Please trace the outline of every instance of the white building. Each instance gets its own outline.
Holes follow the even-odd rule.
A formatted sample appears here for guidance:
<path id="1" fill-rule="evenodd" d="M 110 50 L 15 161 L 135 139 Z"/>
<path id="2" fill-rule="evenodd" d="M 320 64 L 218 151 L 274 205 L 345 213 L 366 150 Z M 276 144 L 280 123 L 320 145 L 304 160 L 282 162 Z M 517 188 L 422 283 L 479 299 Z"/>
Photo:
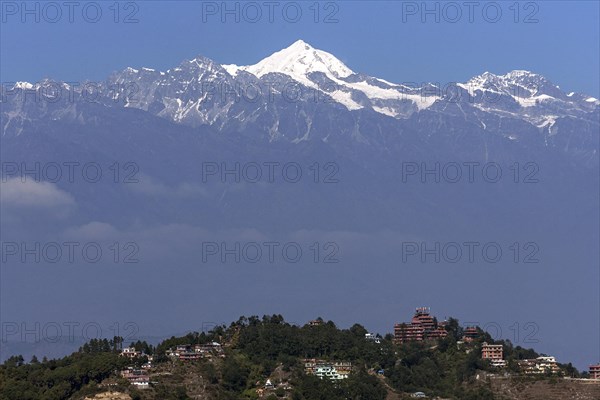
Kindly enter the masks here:
<path id="1" fill-rule="evenodd" d="M 370 333 L 366 333 L 365 335 L 365 339 L 371 341 L 372 341 L 379 344 L 380 343 L 380 339 L 376 334 Z"/>
<path id="2" fill-rule="evenodd" d="M 325 378 L 332 380 L 339 380 L 348 378 L 348 374 L 339 374 L 335 367 L 326 365 L 321 366 L 317 366 L 314 373 L 317 376 L 322 379 Z"/>
<path id="3" fill-rule="evenodd" d="M 149 388 L 149 381 L 148 379 L 144 379 L 146 380 L 135 381 L 131 383 L 136 386 L 140 389 L 145 389 Z"/>
<path id="4" fill-rule="evenodd" d="M 131 347 L 126 347 L 121 351 L 121 355 L 130 358 L 142 357 L 142 353 L 140 351 L 136 351 L 135 348 Z"/>
<path id="5" fill-rule="evenodd" d="M 557 373 L 561 371 L 556 361 L 555 357 L 551 356 L 541 356 L 535 359 L 522 360 L 518 362 L 522 370 L 527 374 L 532 374 Z"/>
<path id="6" fill-rule="evenodd" d="M 490 365 L 494 367 L 501 368 L 505 367 L 506 365 L 506 361 L 502 359 L 491 359 L 490 361 Z"/>
<path id="7" fill-rule="evenodd" d="M 541 356 L 537 358 L 536 359 L 536 365 L 538 369 L 541 372 L 547 372 L 556 373 L 560 370 L 556 361 L 555 357 L 551 356 Z"/>

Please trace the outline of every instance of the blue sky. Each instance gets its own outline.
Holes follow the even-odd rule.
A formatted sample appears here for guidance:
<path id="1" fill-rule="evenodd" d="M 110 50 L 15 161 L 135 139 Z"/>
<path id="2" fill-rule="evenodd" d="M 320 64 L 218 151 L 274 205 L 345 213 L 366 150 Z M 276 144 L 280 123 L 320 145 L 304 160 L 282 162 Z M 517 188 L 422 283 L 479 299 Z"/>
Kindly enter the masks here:
<path id="1" fill-rule="evenodd" d="M 251 64 L 301 38 L 316 47 L 333 53 L 355 71 L 397 82 L 442 82 L 463 81 L 485 71 L 503 73 L 515 69 L 527 69 L 544 75 L 568 92 L 577 91 L 600 97 L 599 63 L 600 33 L 599 22 L 600 16 L 599 1 L 560 1 L 518 2 L 518 15 L 513 2 L 478 2 L 471 11 L 461 2 L 427 3 L 428 15 L 421 2 L 391 1 L 320 3 L 318 16 L 313 2 L 277 2 L 270 19 L 267 2 L 253 2 L 254 7 L 239 3 L 239 13 L 222 15 L 221 2 L 167 1 L 121 2 L 116 24 L 113 1 L 93 3 L 103 11 L 98 23 L 87 22 L 95 18 L 96 6 L 87 6 L 85 16 L 82 7 L 91 2 L 82 2 L 73 11 L 73 23 L 69 22 L 69 9 L 62 7 L 60 18 L 52 8 L 35 10 L 33 2 L 27 4 L 35 11 L 22 21 L 21 2 L 2 2 L 0 79 L 4 82 L 23 80 L 35 82 L 45 77 L 70 81 L 103 79 L 113 71 L 129 66 L 167 69 L 199 54 L 221 63 Z M 123 23 L 128 14 L 139 22 Z M 254 23 L 257 5 L 262 14 Z M 236 2 L 229 2 L 227 7 L 235 10 Z M 497 4 L 502 14 L 497 19 Z M 298 8 L 303 14 L 295 18 Z"/>

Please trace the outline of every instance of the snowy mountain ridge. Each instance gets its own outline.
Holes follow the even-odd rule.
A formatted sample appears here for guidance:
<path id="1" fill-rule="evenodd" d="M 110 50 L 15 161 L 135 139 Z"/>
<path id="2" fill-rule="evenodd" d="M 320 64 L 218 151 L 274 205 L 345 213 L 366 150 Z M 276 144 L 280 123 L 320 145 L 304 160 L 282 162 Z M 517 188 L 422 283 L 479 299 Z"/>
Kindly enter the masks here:
<path id="1" fill-rule="evenodd" d="M 236 81 L 243 71 L 261 81 L 272 74 L 285 75 L 302 86 L 322 93 L 351 111 L 366 108 L 393 118 L 405 118 L 418 111 L 430 108 L 437 101 L 449 97 L 447 92 L 453 87 L 466 90 L 458 94 L 477 104 L 477 97 L 482 98 L 489 103 L 495 102 L 499 95 L 506 95 L 521 108 L 528 108 L 541 103 L 560 101 L 566 103 L 567 108 L 588 108 L 600 105 L 600 100 L 592 97 L 573 93 L 567 95 L 543 76 L 525 70 L 515 70 L 502 75 L 486 72 L 463 83 L 451 83 L 443 87 L 432 84 L 426 84 L 420 87 L 393 83 L 385 80 L 356 73 L 330 53 L 316 49 L 302 40 L 298 40 L 288 47 L 276 52 L 253 65 L 241 66 L 232 64 L 221 65 L 203 56 L 184 62 L 178 67 L 163 72 L 148 68 L 136 69 L 129 67 L 116 75 L 115 82 L 124 83 L 128 80 L 137 82 L 152 80 L 152 84 L 158 91 L 169 85 L 182 86 L 174 97 L 161 96 L 171 108 L 174 104 L 180 109 L 171 114 L 181 116 L 189 112 L 190 105 L 198 106 L 205 100 L 202 95 L 190 100 L 185 91 L 194 91 L 194 82 L 224 80 Z M 14 87 L 29 90 L 37 85 L 19 81 Z M 484 106 L 488 111 L 497 110 L 494 104 Z M 140 87 L 140 92 L 145 92 L 147 88 Z"/>
<path id="2" fill-rule="evenodd" d="M 295 144 L 315 139 L 327 141 L 334 135 L 347 136 L 358 142 L 372 143 L 374 132 L 389 132 L 402 131 L 406 121 L 411 129 L 426 129 L 427 122 L 449 118 L 463 120 L 461 130 L 474 128 L 495 132 L 509 141 L 523 141 L 524 129 L 539 133 L 545 142 L 559 132 L 571 131 L 577 125 L 586 145 L 592 139 L 600 110 L 600 100 L 578 93 L 566 93 L 543 76 L 529 71 L 515 70 L 502 75 L 486 72 L 463 83 L 433 84 L 399 84 L 355 72 L 330 53 L 316 49 L 301 39 L 289 46 L 249 66 L 223 65 L 203 56 L 184 61 L 176 67 L 163 71 L 147 68 L 127 68 L 110 76 L 106 81 L 95 85 L 94 94 L 90 95 L 84 85 L 72 87 L 65 83 L 54 84 L 53 88 L 75 93 L 83 103 L 93 101 L 108 107 L 121 107 L 138 109 L 178 124 L 196 127 L 207 125 L 223 132 L 259 132 L 270 141 L 283 139 Z M 28 122 L 43 117 L 52 119 L 69 118 L 85 122 L 85 117 L 81 115 L 81 104 L 66 99 L 74 96 L 64 96 L 63 102 L 28 104 L 29 92 L 53 93 L 43 88 L 52 81 L 34 83 L 18 82 L 3 95 L 2 133 L 19 134 Z M 445 125 L 437 122 L 430 130 L 442 129 Z M 317 129 L 317 119 L 324 125 Z M 573 141 L 567 141 L 567 146 L 573 146 Z"/>

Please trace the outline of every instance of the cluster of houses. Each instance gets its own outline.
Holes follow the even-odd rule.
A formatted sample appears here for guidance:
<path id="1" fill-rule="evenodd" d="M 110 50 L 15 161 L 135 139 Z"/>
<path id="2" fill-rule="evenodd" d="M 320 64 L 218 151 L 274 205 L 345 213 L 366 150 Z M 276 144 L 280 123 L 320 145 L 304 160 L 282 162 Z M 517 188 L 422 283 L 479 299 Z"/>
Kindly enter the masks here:
<path id="1" fill-rule="evenodd" d="M 424 341 L 442 338 L 447 335 L 446 321 L 439 323 L 430 313 L 429 308 L 423 307 L 417 308 L 410 323 L 394 324 L 394 343 L 399 344 L 416 341 Z M 312 358 L 314 359 L 304 359 L 305 372 L 316 376 L 322 379 L 337 381 L 348 378 L 352 370 L 352 364 L 348 362 L 335 362 Z M 214 342 L 193 345 L 187 344 L 179 345 L 174 348 L 169 348 L 166 353 L 168 357 L 182 361 L 196 360 L 204 358 L 225 357 L 221 344 Z M 130 359 L 146 357 L 147 361 L 138 369 L 131 367 L 121 372 L 121 376 L 140 389 L 149 387 L 149 378 L 147 370 L 152 367 L 153 357 L 137 350 L 133 347 L 128 347 L 121 350 L 121 355 Z M 546 374 L 555 374 L 561 371 L 554 356 L 541 356 L 534 359 L 527 359 L 517 361 L 519 367 L 524 374 L 529 375 Z M 490 344 L 485 341 L 482 345 L 481 358 L 489 361 L 491 366 L 499 368 L 507 367 L 503 355 L 503 346 L 499 344 Z M 471 343 L 479 337 L 480 331 L 477 327 L 471 326 L 464 329 L 462 340 L 458 343 Z M 600 379 L 600 364 L 590 366 L 590 379 Z M 365 333 L 365 340 L 381 344 L 381 336 L 371 333 Z M 276 388 L 268 379 L 263 389 L 264 393 Z M 319 326 L 324 322 L 320 319 L 308 322 L 312 326 Z"/>
<path id="2" fill-rule="evenodd" d="M 182 361 L 197 360 L 203 358 L 209 358 L 216 356 L 223 358 L 225 357 L 222 346 L 217 342 L 209 342 L 211 343 L 204 344 L 188 345 L 190 344 L 179 345 L 174 348 L 167 349 L 166 355 L 174 359 L 178 359 Z"/>
<path id="3" fill-rule="evenodd" d="M 550 373 L 555 374 L 560 372 L 560 368 L 554 356 L 541 356 L 534 359 L 526 359 L 517 361 L 519 367 L 522 372 L 527 375 L 534 375 Z M 498 368 L 502 368 L 506 366 L 506 362 L 503 358 L 503 346 L 500 344 L 497 345 L 484 342 L 482 348 L 482 359 L 489 360 L 491 365 Z"/>
<path id="4" fill-rule="evenodd" d="M 140 351 L 138 351 L 133 347 L 125 347 L 127 348 L 123 348 L 120 354 L 125 357 L 132 359 L 145 357 L 147 358 L 147 362 L 142 365 L 143 370 L 144 369 L 148 369 L 152 367 L 153 357 L 152 355 L 148 355 Z"/>
<path id="5" fill-rule="evenodd" d="M 130 367 L 125 370 L 121 371 L 121 376 L 129 381 L 129 383 L 140 389 L 145 389 L 149 387 L 149 376 L 147 370 L 137 369 Z"/>
<path id="6" fill-rule="evenodd" d="M 407 323 L 394 324 L 394 343 L 399 344 L 410 342 L 416 342 L 440 339 L 447 336 L 446 326 L 448 322 L 444 321 L 438 323 L 436 318 L 431 315 L 429 307 L 421 307 L 416 309 L 411 321 Z M 535 359 L 518 360 L 518 364 L 521 370 L 525 374 L 530 375 L 550 373 L 558 373 L 560 369 L 554 357 L 550 356 L 542 356 Z M 488 360 L 491 366 L 499 368 L 507 367 L 503 355 L 503 346 L 500 344 L 490 344 L 483 342 L 481 359 Z M 471 343 L 479 337 L 479 328 L 472 326 L 465 328 L 462 339 L 460 343 Z M 590 366 L 590 377 L 593 379 L 600 379 L 600 365 Z M 364 336 L 372 341 L 374 337 L 371 333 Z"/>
<path id="7" fill-rule="evenodd" d="M 352 370 L 352 364 L 349 362 L 332 362 L 314 358 L 312 359 L 304 359 L 305 372 L 308 374 L 314 375 L 322 379 L 326 378 L 330 380 L 336 381 L 348 378 L 348 377 Z"/>
<path id="8" fill-rule="evenodd" d="M 518 360 L 517 363 L 521 371 L 526 375 L 555 374 L 560 372 L 560 368 L 554 356 L 541 356 L 534 359 L 530 359 Z M 482 348 L 482 359 L 489 360 L 490 364 L 495 367 L 502 368 L 506 366 L 506 362 L 503 358 L 503 347 L 501 344 L 495 345 L 484 342 Z"/>
<path id="9" fill-rule="evenodd" d="M 436 318 L 431 313 L 429 307 L 420 307 L 416 309 L 410 322 L 402 323 L 398 323 L 394 325 L 394 343 L 399 344 L 410 342 L 433 341 L 447 337 L 447 332 L 446 328 L 448 323 L 446 320 L 438 322 Z M 479 329 L 474 326 L 469 326 L 464 329 L 463 336 L 460 343 L 468 343 L 472 342 L 479 337 Z"/>
<path id="10" fill-rule="evenodd" d="M 555 359 L 555 357 L 551 356 L 541 356 L 535 359 L 518 360 L 518 364 L 522 372 L 528 375 L 532 375 L 549 373 L 553 374 L 558 373 L 560 369 Z"/>
<path id="11" fill-rule="evenodd" d="M 560 368 L 554 356 L 541 356 L 534 359 L 525 359 L 516 361 L 520 371 L 526 375 L 557 374 L 560 372 Z M 491 365 L 495 367 L 501 368 L 506 366 L 506 362 L 503 358 L 503 354 L 502 345 L 491 345 L 484 342 L 482 349 L 482 358 L 489 360 Z M 600 364 L 599 364 L 589 366 L 589 379 L 595 379 L 600 380 Z"/>

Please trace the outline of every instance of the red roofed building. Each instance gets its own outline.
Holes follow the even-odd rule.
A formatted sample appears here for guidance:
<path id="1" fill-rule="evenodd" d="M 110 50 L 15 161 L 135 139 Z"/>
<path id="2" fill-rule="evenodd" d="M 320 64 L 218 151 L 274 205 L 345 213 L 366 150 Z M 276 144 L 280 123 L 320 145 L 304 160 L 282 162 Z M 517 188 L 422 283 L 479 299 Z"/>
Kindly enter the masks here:
<path id="1" fill-rule="evenodd" d="M 435 329 L 435 322 L 433 316 L 430 315 L 430 309 L 427 307 L 421 307 L 417 308 L 415 314 L 412 319 L 412 324 L 419 325 L 423 327 L 425 331 L 429 331 Z"/>
<path id="2" fill-rule="evenodd" d="M 416 325 L 412 323 L 409 324 L 403 323 L 399 324 L 395 324 L 394 329 L 394 341 L 397 343 L 402 343 L 416 341 L 420 341 L 424 340 L 424 330 L 422 326 Z"/>
<path id="3" fill-rule="evenodd" d="M 497 367 L 502 367 L 506 366 L 506 362 L 503 358 L 503 347 L 501 344 L 497 345 L 484 342 L 482 346 L 482 359 L 489 360 L 492 366 Z"/>
<path id="4" fill-rule="evenodd" d="M 440 326 L 438 326 L 438 327 L 434 329 L 427 334 L 427 338 L 430 339 L 441 339 L 446 337 L 447 333 L 446 329 Z"/>
<path id="5" fill-rule="evenodd" d="M 477 327 L 466 327 L 464 331 L 462 340 L 467 343 L 471 342 L 479 336 L 479 333 Z"/>
<path id="6" fill-rule="evenodd" d="M 394 343 L 399 344 L 409 342 L 440 339 L 447 336 L 447 332 L 443 324 L 437 324 L 436 320 L 430 314 L 430 308 L 422 307 L 416 309 L 415 313 L 410 323 L 403 323 L 395 324 L 394 329 Z"/>

